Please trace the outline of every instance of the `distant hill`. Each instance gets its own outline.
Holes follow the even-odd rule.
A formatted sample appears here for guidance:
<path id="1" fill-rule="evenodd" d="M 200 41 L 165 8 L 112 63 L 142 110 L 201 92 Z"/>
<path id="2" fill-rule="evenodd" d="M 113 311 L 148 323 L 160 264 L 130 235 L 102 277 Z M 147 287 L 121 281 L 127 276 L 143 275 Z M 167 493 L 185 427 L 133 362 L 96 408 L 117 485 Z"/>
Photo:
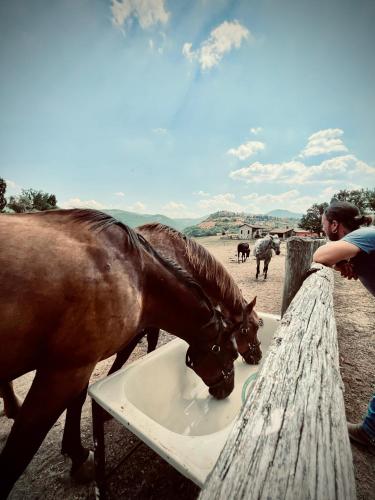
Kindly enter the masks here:
<path id="1" fill-rule="evenodd" d="M 110 215 L 116 219 L 132 228 L 148 223 L 152 222 L 156 222 L 164 224 L 172 227 L 182 232 L 186 227 L 198 224 L 207 217 L 193 218 L 179 218 L 173 219 L 163 215 L 159 214 L 142 214 L 121 210 L 114 209 L 112 210 L 105 210 L 104 212 Z"/>
<path id="2" fill-rule="evenodd" d="M 215 235 L 219 233 L 232 232 L 237 232 L 239 226 L 243 224 L 247 219 L 246 215 L 243 213 L 239 213 L 227 211 L 218 211 L 205 218 L 197 224 L 191 225 L 184 230 L 184 233 L 190 236 L 194 236 L 194 237 Z"/>
<path id="3" fill-rule="evenodd" d="M 302 215 L 286 210 L 275 210 L 266 214 L 248 214 L 241 212 L 219 211 L 211 214 L 199 223 L 185 228 L 184 233 L 189 236 L 197 237 L 231 233 L 238 234 L 239 228 L 243 223 L 246 223 L 263 227 L 265 231 L 278 227 L 294 226 L 296 222 Z"/>
<path id="4" fill-rule="evenodd" d="M 293 212 L 286 210 L 278 209 L 268 212 L 266 215 L 278 218 L 297 219 L 301 218 L 303 214 Z"/>
<path id="5" fill-rule="evenodd" d="M 114 209 L 112 210 L 105 210 L 105 212 L 122 222 L 133 228 L 151 222 L 158 222 L 172 227 L 183 232 L 189 236 L 207 236 L 225 232 L 238 233 L 238 227 L 245 222 L 252 224 L 260 224 L 271 228 L 280 223 L 275 219 L 280 219 L 289 220 L 293 226 L 293 219 L 298 219 L 303 215 L 286 210 L 274 210 L 265 215 L 252 215 L 227 211 L 219 211 L 204 217 L 196 218 L 179 218 L 173 219 L 161 214 L 142 214 L 121 210 Z"/>

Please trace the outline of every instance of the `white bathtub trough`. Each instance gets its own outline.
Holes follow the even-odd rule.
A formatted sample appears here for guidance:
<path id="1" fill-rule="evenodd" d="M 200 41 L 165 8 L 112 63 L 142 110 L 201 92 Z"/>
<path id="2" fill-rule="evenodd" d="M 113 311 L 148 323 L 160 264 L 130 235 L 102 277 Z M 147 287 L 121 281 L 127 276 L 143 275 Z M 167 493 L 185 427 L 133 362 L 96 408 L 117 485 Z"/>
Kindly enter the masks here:
<path id="1" fill-rule="evenodd" d="M 194 372 L 185 366 L 186 342 L 176 339 L 89 387 L 89 393 L 92 398 L 115 418 L 184 475 L 201 487 L 215 464 L 242 405 L 242 393 L 245 382 L 263 365 L 246 365 L 239 356 L 235 363 L 235 389 L 226 400 L 216 401 L 208 392 L 208 388 Z M 263 361 L 280 320 L 278 316 L 260 313 L 265 323 L 258 333 L 262 345 Z M 251 384 L 245 386 L 251 391 Z"/>

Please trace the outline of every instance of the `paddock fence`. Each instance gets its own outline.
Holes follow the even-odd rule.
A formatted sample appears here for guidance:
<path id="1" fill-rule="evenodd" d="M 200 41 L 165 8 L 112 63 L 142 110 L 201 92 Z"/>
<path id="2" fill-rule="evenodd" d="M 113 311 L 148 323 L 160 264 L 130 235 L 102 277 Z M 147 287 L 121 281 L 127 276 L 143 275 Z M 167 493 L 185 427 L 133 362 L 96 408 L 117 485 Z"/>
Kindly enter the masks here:
<path id="1" fill-rule="evenodd" d="M 284 499 L 351 500 L 356 498 L 355 483 L 352 458 L 346 423 L 343 393 L 343 383 L 340 375 L 336 325 L 333 304 L 333 271 L 325 266 L 315 264 L 311 265 L 311 272 L 306 278 L 306 271 L 310 268 L 313 252 L 325 241 L 294 237 L 287 241 L 286 276 L 283 298 L 283 316 L 253 390 L 249 394 L 222 452 L 199 497 L 200 500 L 227 499 L 264 499 L 273 500 Z"/>

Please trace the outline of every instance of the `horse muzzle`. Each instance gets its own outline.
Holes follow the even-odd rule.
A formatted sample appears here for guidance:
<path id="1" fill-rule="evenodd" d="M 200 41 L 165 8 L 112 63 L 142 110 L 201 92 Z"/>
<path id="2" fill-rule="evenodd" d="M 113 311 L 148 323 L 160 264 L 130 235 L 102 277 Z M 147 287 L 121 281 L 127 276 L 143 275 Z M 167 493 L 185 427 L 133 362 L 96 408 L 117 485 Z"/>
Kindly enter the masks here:
<path id="1" fill-rule="evenodd" d="M 218 382 L 213 385 L 209 386 L 209 392 L 214 398 L 219 400 L 224 399 L 230 395 L 234 388 L 234 366 L 230 371 L 222 372 L 222 378 Z"/>
<path id="2" fill-rule="evenodd" d="M 240 353 L 243 359 L 247 364 L 254 365 L 259 364 L 259 363 L 262 358 L 262 352 L 259 344 L 248 344 L 248 350 L 245 351 Z"/>

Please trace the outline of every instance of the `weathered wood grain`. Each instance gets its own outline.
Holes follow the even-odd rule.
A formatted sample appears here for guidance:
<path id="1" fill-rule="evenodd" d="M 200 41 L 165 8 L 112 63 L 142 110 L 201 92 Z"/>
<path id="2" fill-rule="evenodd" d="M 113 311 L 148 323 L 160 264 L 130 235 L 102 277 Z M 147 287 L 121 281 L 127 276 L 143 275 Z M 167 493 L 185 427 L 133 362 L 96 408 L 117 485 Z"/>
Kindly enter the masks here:
<path id="1" fill-rule="evenodd" d="M 227 499 L 295 499 L 343 500 L 356 498 L 352 459 L 346 425 L 343 395 L 343 385 L 339 370 L 338 352 L 333 305 L 333 272 L 323 266 L 314 265 L 321 269 L 306 279 L 284 316 L 260 373 L 255 386 L 246 401 L 214 469 L 200 494 L 200 500 Z"/>
<path id="2" fill-rule="evenodd" d="M 313 255 L 319 246 L 326 243 L 326 239 L 319 239 L 295 237 L 290 237 L 287 242 L 287 252 L 285 262 L 285 273 L 281 311 L 281 316 L 283 316 L 289 305 L 298 291 L 305 277 L 306 273 L 309 269 L 311 265 Z"/>

